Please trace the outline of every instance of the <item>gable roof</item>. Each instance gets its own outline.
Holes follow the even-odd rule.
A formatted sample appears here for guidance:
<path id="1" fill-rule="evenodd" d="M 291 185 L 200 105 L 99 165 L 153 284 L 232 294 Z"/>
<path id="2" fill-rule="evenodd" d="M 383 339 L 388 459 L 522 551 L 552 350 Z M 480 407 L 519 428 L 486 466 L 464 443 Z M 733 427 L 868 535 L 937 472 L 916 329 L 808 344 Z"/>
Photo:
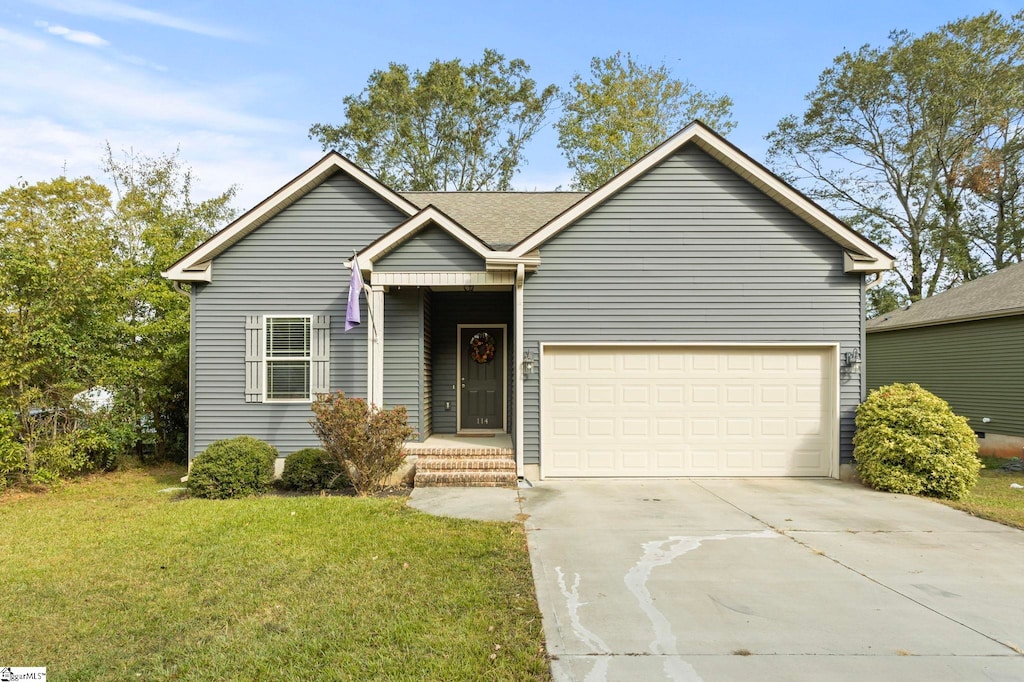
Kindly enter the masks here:
<path id="1" fill-rule="evenodd" d="M 941 293 L 913 303 L 909 307 L 881 315 L 867 322 L 866 329 L 868 333 L 942 324 L 1013 315 L 1024 314 L 1024 263 L 1019 263 L 963 284 Z"/>
<path id="2" fill-rule="evenodd" d="M 503 250 L 517 243 L 588 194 L 584 192 L 418 192 L 401 192 L 402 196 L 422 208 L 433 205 L 473 232 L 476 236 L 494 248 Z"/>
<path id="3" fill-rule="evenodd" d="M 425 228 L 433 225 L 441 228 L 454 239 L 486 261 L 488 254 L 493 253 L 491 248 L 457 222 L 433 205 L 428 206 L 379 238 L 359 252 L 358 257 L 363 259 L 360 263 L 360 268 L 371 270 L 373 263 L 393 250 L 402 243 Z"/>
<path id="4" fill-rule="evenodd" d="M 699 121 L 690 124 L 604 184 L 521 241 L 510 250 L 515 257 L 531 252 L 635 181 L 687 144 L 694 144 L 756 187 L 765 194 L 846 249 L 853 257 L 845 259 L 847 272 L 881 272 L 893 268 L 893 256 L 855 231 Z"/>
<path id="5" fill-rule="evenodd" d="M 418 207 L 336 152 L 328 153 L 312 166 L 289 182 L 266 199 L 249 210 L 183 257 L 166 271 L 161 273 L 163 277 L 178 281 L 191 281 L 210 282 L 212 275 L 212 260 L 221 253 L 304 196 L 334 174 L 343 172 L 409 217 L 418 211 Z"/>
<path id="6" fill-rule="evenodd" d="M 212 282 L 212 260 L 336 173 L 343 172 L 409 217 L 432 205 L 445 219 L 435 222 L 479 253 L 480 244 L 489 252 L 488 267 L 515 267 L 516 262 L 535 267 L 540 262 L 535 251 L 545 242 L 580 219 L 687 144 L 694 144 L 845 249 L 844 268 L 849 273 L 878 273 L 893 268 L 893 257 L 846 225 L 704 125 L 696 120 L 591 193 L 569 192 L 395 192 L 337 152 L 332 152 L 171 266 L 162 276 L 177 281 Z M 419 223 L 406 232 L 391 231 L 382 249 L 389 249 L 423 226 Z"/>

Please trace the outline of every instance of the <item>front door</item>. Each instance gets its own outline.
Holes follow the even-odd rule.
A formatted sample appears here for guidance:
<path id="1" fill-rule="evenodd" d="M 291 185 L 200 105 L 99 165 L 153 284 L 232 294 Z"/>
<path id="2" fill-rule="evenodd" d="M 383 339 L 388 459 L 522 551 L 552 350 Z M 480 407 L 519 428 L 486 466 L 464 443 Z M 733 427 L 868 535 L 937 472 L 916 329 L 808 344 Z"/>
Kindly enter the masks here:
<path id="1" fill-rule="evenodd" d="M 458 430 L 505 431 L 505 326 L 479 326 L 459 325 L 459 372 L 460 388 L 458 412 L 459 419 Z"/>

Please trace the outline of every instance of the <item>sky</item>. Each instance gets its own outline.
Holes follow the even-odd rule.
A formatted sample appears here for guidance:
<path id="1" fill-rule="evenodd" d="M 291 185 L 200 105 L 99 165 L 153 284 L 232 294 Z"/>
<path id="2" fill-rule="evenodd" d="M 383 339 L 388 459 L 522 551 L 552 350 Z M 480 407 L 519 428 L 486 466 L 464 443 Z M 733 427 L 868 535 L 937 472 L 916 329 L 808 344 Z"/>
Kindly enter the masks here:
<path id="1" fill-rule="evenodd" d="M 394 62 L 425 70 L 433 59 L 477 61 L 486 47 L 528 62 L 537 84 L 567 86 L 575 72 L 587 73 L 590 59 L 628 51 L 639 63 L 668 66 L 674 75 L 706 91 L 730 95 L 737 126 L 728 139 L 761 162 L 767 149 L 764 138 L 785 115 L 800 113 L 820 74 L 842 50 L 886 43 L 891 29 L 906 29 L 919 34 L 956 19 L 995 10 L 1007 15 L 1021 9 L 1007 3 L 964 0 L 711 2 L 687 0 L 562 2 L 525 0 L 468 3 L 373 0 L 0 0 L 0 189 L 22 180 L 32 183 L 62 175 L 101 178 L 104 147 L 151 156 L 175 152 L 195 172 L 197 198 L 214 196 L 233 184 L 238 186 L 237 208 L 249 209 L 323 156 L 321 146 L 307 136 L 310 124 L 342 122 L 342 97 L 362 91 L 371 72 Z M 525 150 L 528 163 L 512 182 L 517 190 L 568 188 L 571 175 L 559 150 L 552 124 L 558 111 Z"/>

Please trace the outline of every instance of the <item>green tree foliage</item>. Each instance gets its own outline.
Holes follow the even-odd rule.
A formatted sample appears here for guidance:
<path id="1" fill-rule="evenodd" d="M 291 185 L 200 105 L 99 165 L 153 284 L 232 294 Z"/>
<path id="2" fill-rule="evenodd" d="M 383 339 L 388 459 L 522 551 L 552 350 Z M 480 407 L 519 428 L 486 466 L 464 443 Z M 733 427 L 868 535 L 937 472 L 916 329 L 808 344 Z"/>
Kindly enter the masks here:
<path id="1" fill-rule="evenodd" d="M 1024 21 L 1020 13 L 1007 20 L 995 12 L 951 23 L 918 37 L 904 31 L 893 32 L 886 47 L 867 46 L 840 54 L 820 76 L 817 88 L 807 96 L 808 107 L 802 116 L 787 116 L 770 135 L 769 161 L 787 177 L 802 184 L 813 197 L 833 207 L 868 236 L 897 253 L 900 288 L 889 291 L 903 301 L 929 296 L 952 284 L 1020 260 L 1022 242 L 1021 221 L 1021 123 L 1024 118 Z"/>
<path id="2" fill-rule="evenodd" d="M 62 178 L 34 184 L 21 183 L 0 193 L 0 442 L 0 479 L 48 482 L 69 474 L 114 467 L 123 454 L 152 452 L 166 458 L 184 456 L 187 423 L 188 295 L 173 288 L 159 274 L 234 214 L 229 205 L 234 189 L 206 201 L 193 200 L 191 172 L 173 155 L 150 158 L 130 154 L 117 160 L 108 148 L 106 167 L 116 191 L 116 203 L 108 189 L 90 178 Z M 112 399 L 109 404 L 92 404 L 81 395 L 99 386 Z"/>
<path id="3" fill-rule="evenodd" d="M 25 451 L 24 474 L 34 476 L 40 447 L 74 430 L 75 422 L 70 412 L 76 394 L 92 385 L 101 372 L 106 350 L 110 350 L 120 306 L 116 287 L 117 237 L 110 225 L 110 191 L 88 177 L 76 180 L 62 178 L 34 184 L 21 183 L 0 193 L 0 408 L 17 416 L 17 429 Z"/>
<path id="4" fill-rule="evenodd" d="M 589 79 L 578 73 L 573 77 L 569 90 L 562 95 L 563 114 L 556 125 L 559 136 L 559 145 L 575 175 L 572 184 L 575 189 L 590 191 L 598 187 L 664 140 L 672 133 L 697 118 L 722 134 L 729 132 L 735 125 L 731 118 L 732 99 L 699 90 L 691 83 L 675 78 L 664 64 L 654 67 L 637 63 L 629 53 L 618 52 L 606 59 L 591 59 Z"/>
<path id="5" fill-rule="evenodd" d="M 434 61 L 426 71 L 411 71 L 407 65 L 391 63 L 387 69 L 372 72 L 362 93 L 344 97 L 345 121 L 341 126 L 317 122 L 310 129 L 310 137 L 319 141 L 326 150 L 334 147 L 377 175 L 385 183 L 398 190 L 507 190 L 516 171 L 524 164 L 523 147 L 542 125 L 547 111 L 558 90 L 552 84 L 538 91 L 535 81 L 528 77 L 531 68 L 521 59 L 510 60 L 488 48 L 479 62 L 464 65 L 460 60 Z"/>
<path id="6" fill-rule="evenodd" d="M 189 297 L 159 275 L 181 257 L 213 234 L 216 228 L 234 218 L 235 210 L 230 206 L 237 190 L 233 186 L 216 196 L 200 201 L 193 196 L 193 172 L 179 160 L 178 153 L 151 157 L 131 153 L 115 155 L 108 145 L 104 164 L 117 194 L 112 223 L 118 237 L 118 284 L 123 308 L 116 327 L 118 351 L 107 357 L 105 385 L 116 391 L 116 404 L 135 426 L 140 445 L 154 446 L 157 459 L 184 458 L 187 433 L 189 327 Z"/>

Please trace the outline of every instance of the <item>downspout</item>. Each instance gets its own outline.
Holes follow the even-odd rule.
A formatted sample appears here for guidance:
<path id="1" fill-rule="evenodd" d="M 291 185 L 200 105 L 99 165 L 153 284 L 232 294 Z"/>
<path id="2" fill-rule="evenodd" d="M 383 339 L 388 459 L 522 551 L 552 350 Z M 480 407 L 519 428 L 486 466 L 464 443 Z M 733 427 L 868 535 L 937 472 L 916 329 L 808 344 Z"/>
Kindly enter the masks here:
<path id="1" fill-rule="evenodd" d="M 524 344 L 523 315 L 523 291 L 525 276 L 525 267 L 523 263 L 518 263 L 516 267 L 516 273 L 514 295 L 514 331 L 515 389 L 515 457 L 518 477 L 524 478 L 523 440 L 524 436 L 523 411 L 524 395 L 523 348 Z"/>

